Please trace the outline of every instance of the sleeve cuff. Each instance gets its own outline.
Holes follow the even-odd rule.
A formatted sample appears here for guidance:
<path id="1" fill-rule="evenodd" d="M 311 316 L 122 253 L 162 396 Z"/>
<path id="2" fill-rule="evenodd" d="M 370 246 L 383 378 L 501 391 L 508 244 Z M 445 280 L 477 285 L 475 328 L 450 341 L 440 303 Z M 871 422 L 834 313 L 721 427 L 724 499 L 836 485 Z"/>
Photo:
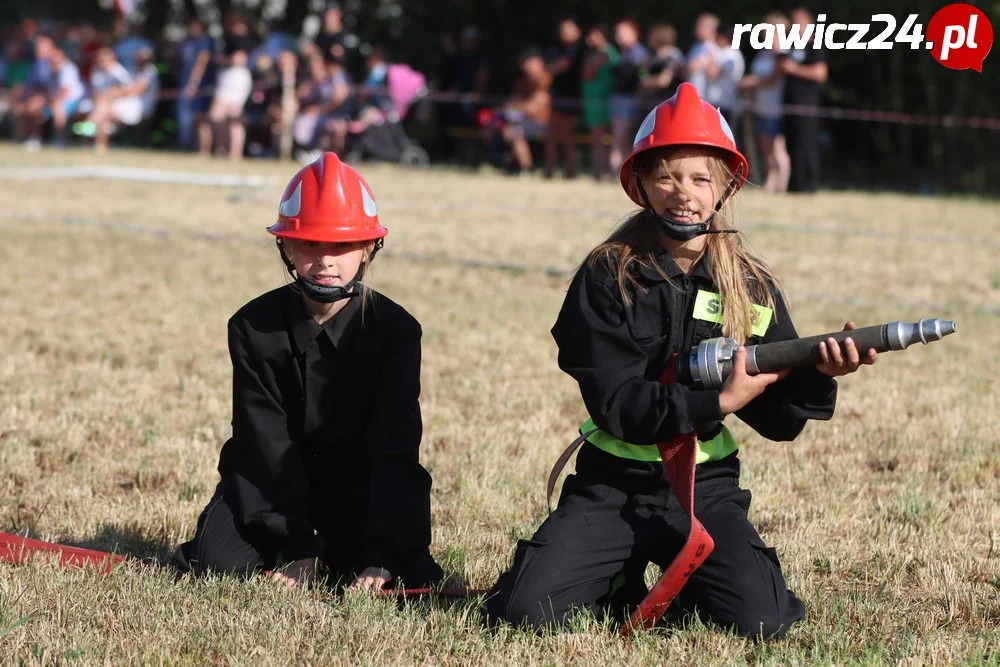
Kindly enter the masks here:
<path id="1" fill-rule="evenodd" d="M 366 557 L 365 567 L 380 567 L 389 571 L 394 579 L 400 577 L 400 562 L 393 549 L 381 544 L 370 544 L 367 550 Z"/>
<path id="2" fill-rule="evenodd" d="M 796 397 L 794 404 L 807 411 L 807 418 L 824 420 L 832 417 L 835 408 L 838 391 L 838 384 L 836 379 L 822 373 L 813 367 L 808 367 L 794 370 L 784 382 L 791 381 L 786 393 L 793 393 Z"/>
<path id="3" fill-rule="evenodd" d="M 689 420 L 692 426 L 703 423 L 722 420 L 723 416 L 720 409 L 719 402 L 720 392 L 716 390 L 691 390 L 688 394 L 687 403 Z"/>
<path id="4" fill-rule="evenodd" d="M 318 540 L 315 535 L 299 538 L 289 539 L 283 542 L 279 549 L 278 556 L 279 560 L 288 563 L 307 558 L 317 558 L 320 554 L 320 549 Z"/>

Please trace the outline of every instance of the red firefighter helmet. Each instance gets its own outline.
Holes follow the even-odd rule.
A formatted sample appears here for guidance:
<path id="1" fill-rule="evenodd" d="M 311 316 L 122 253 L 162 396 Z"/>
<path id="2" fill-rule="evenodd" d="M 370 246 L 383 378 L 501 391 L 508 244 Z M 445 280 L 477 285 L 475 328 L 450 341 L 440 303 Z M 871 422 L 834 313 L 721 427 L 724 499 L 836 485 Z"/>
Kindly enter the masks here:
<path id="1" fill-rule="evenodd" d="M 644 151 L 667 146 L 705 146 L 721 150 L 728 159 L 728 164 L 735 177 L 732 189 L 733 194 L 742 186 L 748 173 L 748 162 L 737 148 L 732 131 L 718 109 L 700 99 L 695 88 L 691 83 L 686 82 L 681 84 L 674 96 L 656 106 L 646 117 L 636 135 L 632 151 L 620 168 L 620 182 L 627 195 L 639 206 L 645 205 L 634 183 L 632 171 L 635 157 Z"/>
<path id="2" fill-rule="evenodd" d="M 345 243 L 375 240 L 385 237 L 389 231 L 379 224 L 377 206 L 370 186 L 354 168 L 341 162 L 337 155 L 331 152 L 324 152 L 321 156 L 294 175 L 283 193 L 278 210 L 278 220 L 267 230 L 276 237 L 321 242 Z"/>

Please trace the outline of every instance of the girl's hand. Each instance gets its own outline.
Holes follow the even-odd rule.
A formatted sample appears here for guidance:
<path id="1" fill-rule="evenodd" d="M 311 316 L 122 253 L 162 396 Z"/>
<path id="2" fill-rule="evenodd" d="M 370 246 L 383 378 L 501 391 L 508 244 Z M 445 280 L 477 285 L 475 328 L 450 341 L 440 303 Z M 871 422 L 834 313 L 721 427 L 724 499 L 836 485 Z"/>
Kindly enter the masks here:
<path id="1" fill-rule="evenodd" d="M 846 359 L 837 342 L 832 337 L 828 341 L 820 343 L 819 350 L 822 361 L 816 365 L 817 370 L 831 377 L 843 376 L 855 372 L 862 364 L 871 365 L 875 363 L 877 356 L 875 349 L 869 349 L 865 357 L 861 358 L 852 338 L 845 339 Z M 853 322 L 847 322 L 842 330 L 847 331 L 857 328 Z"/>
<path id="2" fill-rule="evenodd" d="M 297 560 L 291 563 L 280 571 L 276 571 L 269 573 L 270 580 L 285 584 L 288 588 L 293 588 L 299 585 L 309 585 L 315 580 L 316 570 L 316 559 L 310 558 Z"/>
<path id="3" fill-rule="evenodd" d="M 391 572 L 384 568 L 378 567 L 367 567 L 361 572 L 349 587 L 349 590 L 373 590 L 377 592 L 379 590 L 393 578 Z"/>
<path id="4" fill-rule="evenodd" d="M 725 382 L 720 393 L 719 401 L 720 409 L 723 415 L 731 414 L 742 408 L 764 391 L 768 385 L 784 378 L 788 374 L 788 369 L 771 373 L 763 373 L 753 376 L 746 374 L 746 350 L 744 346 L 740 346 L 735 353 L 733 360 L 733 371 Z"/>

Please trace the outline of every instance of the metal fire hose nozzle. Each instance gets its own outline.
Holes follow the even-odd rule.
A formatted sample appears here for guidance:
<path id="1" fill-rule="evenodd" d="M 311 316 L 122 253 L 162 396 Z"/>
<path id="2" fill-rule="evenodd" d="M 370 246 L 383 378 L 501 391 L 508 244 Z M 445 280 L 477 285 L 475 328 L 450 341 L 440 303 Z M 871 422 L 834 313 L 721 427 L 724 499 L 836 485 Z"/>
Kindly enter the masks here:
<path id="1" fill-rule="evenodd" d="M 842 352 L 846 353 L 845 342 L 847 338 L 853 339 L 860 355 L 873 348 L 879 353 L 902 350 L 918 342 L 925 345 L 957 332 L 957 324 L 953 321 L 934 318 L 908 323 L 898 321 L 847 331 L 841 331 L 804 338 L 747 346 L 746 370 L 749 375 L 814 365 L 820 361 L 819 343 L 833 338 L 840 344 Z M 691 349 L 687 357 L 678 359 L 678 379 L 696 389 L 720 389 L 732 371 L 735 353 L 739 346 L 736 340 L 729 338 L 706 339 Z"/>

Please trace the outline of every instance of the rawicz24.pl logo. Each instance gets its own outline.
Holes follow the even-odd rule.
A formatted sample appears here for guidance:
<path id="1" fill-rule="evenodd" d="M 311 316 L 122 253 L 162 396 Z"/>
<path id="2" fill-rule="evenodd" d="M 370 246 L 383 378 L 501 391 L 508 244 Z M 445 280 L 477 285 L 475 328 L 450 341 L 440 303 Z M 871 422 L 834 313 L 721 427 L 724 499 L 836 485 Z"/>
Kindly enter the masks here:
<path id="1" fill-rule="evenodd" d="M 953 3 L 942 8 L 935 13 L 927 25 L 926 39 L 917 14 L 909 14 L 897 31 L 897 19 L 891 14 L 872 14 L 870 23 L 826 23 L 827 14 L 818 14 L 817 23 L 804 26 L 794 25 L 788 30 L 785 25 L 763 24 L 738 24 L 734 26 L 732 48 L 739 48 L 746 35 L 751 47 L 758 50 L 774 47 L 783 51 L 812 48 L 863 50 L 892 49 L 895 43 L 908 44 L 910 49 L 919 49 L 922 45 L 943 66 L 957 70 L 972 69 L 979 72 L 993 44 L 993 30 L 988 18 L 980 9 L 965 3 Z M 886 25 L 881 31 L 877 30 L 882 22 Z"/>

